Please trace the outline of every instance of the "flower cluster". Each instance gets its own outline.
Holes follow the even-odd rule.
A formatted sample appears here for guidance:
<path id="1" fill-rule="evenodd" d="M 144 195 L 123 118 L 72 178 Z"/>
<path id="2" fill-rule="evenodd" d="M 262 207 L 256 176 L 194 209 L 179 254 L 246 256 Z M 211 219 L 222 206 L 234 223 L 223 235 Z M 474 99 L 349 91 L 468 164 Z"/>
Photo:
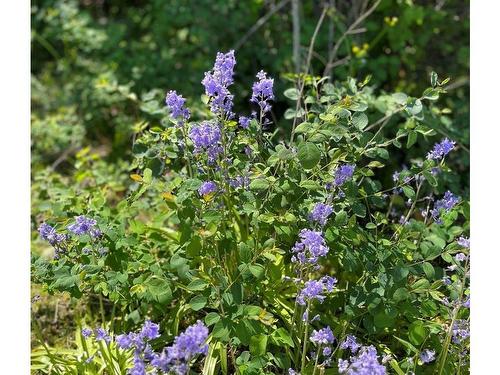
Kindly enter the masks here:
<path id="1" fill-rule="evenodd" d="M 454 323 L 452 327 L 452 340 L 454 343 L 459 344 L 470 336 L 469 322 L 463 319 L 459 319 L 454 322 Z"/>
<path id="2" fill-rule="evenodd" d="M 357 339 L 355 336 L 351 335 L 347 335 L 343 342 L 341 343 L 340 348 L 344 350 L 349 349 L 352 353 L 356 353 L 361 346 L 362 345 L 358 344 Z"/>
<path id="3" fill-rule="evenodd" d="M 315 299 L 321 302 L 326 298 L 323 294 L 327 292 L 332 292 L 337 282 L 336 278 L 325 276 L 318 280 L 310 280 L 305 283 L 303 287 L 298 294 L 296 299 L 298 304 L 303 306 L 307 304 L 307 302 L 311 301 Z"/>
<path id="4" fill-rule="evenodd" d="M 317 203 L 314 207 L 309 216 L 309 219 L 313 222 L 315 222 L 322 226 L 324 226 L 325 225 L 328 218 L 333 212 L 333 208 L 329 205 L 328 205 L 321 203 Z"/>
<path id="5" fill-rule="evenodd" d="M 459 202 L 459 198 L 449 191 L 447 191 L 442 199 L 436 201 L 433 210 L 431 210 L 431 214 L 432 218 L 437 222 L 435 223 L 442 224 L 440 217 L 443 212 L 448 212 Z"/>
<path id="6" fill-rule="evenodd" d="M 448 153 L 452 151 L 455 145 L 455 142 L 450 140 L 447 137 L 440 142 L 435 144 L 433 148 L 427 155 L 427 159 L 439 160 L 440 159 L 444 158 Z"/>
<path id="7" fill-rule="evenodd" d="M 190 118 L 190 112 L 185 106 L 186 99 L 179 95 L 178 95 L 176 91 L 170 91 L 166 94 L 166 104 L 169 108 L 171 117 L 179 121 L 178 122 L 177 125 L 180 126 L 187 120 Z"/>
<path id="8" fill-rule="evenodd" d="M 38 229 L 40 236 L 42 239 L 47 241 L 53 246 L 58 246 L 58 245 L 66 240 L 66 236 L 63 234 L 59 234 L 53 227 L 46 223 L 42 223 L 39 227 Z"/>
<path id="9" fill-rule="evenodd" d="M 187 328 L 185 332 L 176 337 L 173 344 L 163 350 L 161 354 L 155 354 L 151 364 L 158 369 L 166 373 L 169 372 L 173 372 L 178 375 L 184 375 L 188 373 L 189 369 L 189 362 L 198 355 L 206 355 L 208 352 L 208 346 L 206 342 L 208 335 L 208 329 L 200 320 L 197 323 Z"/>
<path id="10" fill-rule="evenodd" d="M 427 349 L 424 349 L 420 354 L 420 360 L 425 364 L 434 361 L 435 357 L 435 351 Z"/>
<path id="11" fill-rule="evenodd" d="M 233 95 L 230 94 L 228 88 L 233 82 L 233 72 L 236 62 L 233 49 L 225 54 L 218 52 L 214 66 L 212 70 L 206 73 L 202 83 L 205 88 L 205 93 L 210 99 L 210 109 L 213 113 L 222 117 L 232 118 L 234 114 L 232 113 L 233 99 Z"/>
<path id="12" fill-rule="evenodd" d="M 302 239 L 299 241 L 297 241 L 291 251 L 295 254 L 292 257 L 292 262 L 298 262 L 302 264 L 316 264 L 320 256 L 324 256 L 328 253 L 329 249 L 327 245 L 323 236 L 322 232 L 306 229 L 302 229 L 298 236 Z"/>
<path id="13" fill-rule="evenodd" d="M 470 247 L 470 239 L 462 236 L 457 240 L 458 245 L 462 246 L 461 247 L 469 249 Z"/>
<path id="14" fill-rule="evenodd" d="M 335 172 L 334 183 L 335 186 L 339 187 L 341 186 L 350 179 L 353 175 L 355 167 L 355 165 L 346 164 L 338 167 Z"/>
<path id="15" fill-rule="evenodd" d="M 335 338 L 332 331 L 329 326 L 326 327 L 319 330 L 313 330 L 313 331 L 310 337 L 310 341 L 317 345 L 326 345 L 331 344 L 334 342 Z"/>
<path id="16" fill-rule="evenodd" d="M 338 364 L 338 370 L 340 374 L 355 375 L 385 375 L 387 372 L 385 366 L 379 363 L 377 352 L 375 347 L 371 346 L 362 346 L 356 355 L 352 356 L 347 360 L 339 359 Z"/>
<path id="17" fill-rule="evenodd" d="M 194 145 L 194 154 L 205 151 L 207 155 L 209 164 L 214 164 L 218 156 L 223 150 L 220 143 L 221 139 L 221 131 L 218 125 L 209 121 L 205 121 L 200 124 L 193 125 L 189 133 L 189 137 Z"/>
<path id="18" fill-rule="evenodd" d="M 250 101 L 258 105 L 260 109 L 260 115 L 262 119 L 268 111 L 269 112 L 271 108 L 269 101 L 274 100 L 273 87 L 274 81 L 272 78 L 268 78 L 265 72 L 261 70 L 256 76 L 259 80 L 253 83 L 252 90 L 252 95 Z"/>
<path id="19" fill-rule="evenodd" d="M 205 183 L 204 181 L 198 190 L 199 195 L 205 197 L 206 197 L 216 192 L 218 188 L 215 182 L 211 181 L 206 181 Z"/>
<path id="20" fill-rule="evenodd" d="M 109 344 L 112 341 L 110 336 L 108 332 L 103 328 L 101 327 L 95 328 L 97 329 L 92 330 L 88 328 L 83 328 L 81 332 L 81 333 L 84 338 L 88 338 L 92 336 L 93 335 L 96 341 L 103 341 Z"/>
<path id="21" fill-rule="evenodd" d="M 93 237 L 100 237 L 103 233 L 96 227 L 97 223 L 96 220 L 87 217 L 83 215 L 75 217 L 75 223 L 68 225 L 67 229 L 77 235 L 83 235 L 88 234 Z"/>

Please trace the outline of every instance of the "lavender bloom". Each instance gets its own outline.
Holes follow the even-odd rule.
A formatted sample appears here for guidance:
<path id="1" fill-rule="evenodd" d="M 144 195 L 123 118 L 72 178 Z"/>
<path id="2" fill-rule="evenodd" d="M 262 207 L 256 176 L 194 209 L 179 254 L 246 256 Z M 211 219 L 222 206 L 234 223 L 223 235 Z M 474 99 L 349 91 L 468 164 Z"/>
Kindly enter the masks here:
<path id="1" fill-rule="evenodd" d="M 342 374 L 346 372 L 349 367 L 350 364 L 348 360 L 344 360 L 339 358 L 338 361 L 338 370 L 340 374 Z"/>
<path id="2" fill-rule="evenodd" d="M 204 197 L 214 193 L 217 191 L 217 186 L 215 182 L 211 181 L 205 181 L 207 182 L 203 182 L 203 183 L 198 190 L 199 195 Z"/>
<path id="3" fill-rule="evenodd" d="M 455 141 L 451 141 L 447 138 L 445 138 L 439 143 L 435 144 L 433 149 L 427 155 L 427 159 L 432 159 L 437 160 L 443 158 L 450 152 L 452 151 L 455 145 Z"/>
<path id="4" fill-rule="evenodd" d="M 467 257 L 466 255 L 462 253 L 459 253 L 455 255 L 455 260 L 459 262 L 460 262 L 464 261 Z"/>
<path id="5" fill-rule="evenodd" d="M 58 234 L 56 230 L 51 226 L 45 223 L 42 223 L 38 229 L 40 236 L 42 239 L 47 241 L 53 246 L 57 245 L 58 244 L 66 239 L 66 236 L 62 234 Z"/>
<path id="6" fill-rule="evenodd" d="M 435 351 L 427 349 L 424 349 L 420 354 L 420 360 L 425 364 L 434 361 L 435 357 Z"/>
<path id="7" fill-rule="evenodd" d="M 209 121 L 205 121 L 198 125 L 193 125 L 189 133 L 189 137 L 193 143 L 195 148 L 194 149 L 194 154 L 200 153 L 206 151 L 208 158 L 208 162 L 211 164 L 215 162 L 218 156 L 223 150 L 220 144 L 221 138 L 221 132 L 219 126 Z"/>
<path id="8" fill-rule="evenodd" d="M 182 95 L 177 95 L 177 92 L 172 90 L 167 93 L 166 98 L 166 104 L 169 108 L 171 117 L 179 120 L 178 125 L 182 125 L 184 121 L 190 119 L 190 111 L 184 107 L 186 100 Z"/>
<path id="9" fill-rule="evenodd" d="M 317 203 L 314 207 L 309 216 L 309 219 L 314 222 L 316 222 L 323 226 L 325 225 L 328 218 L 333 212 L 333 208 L 331 206 L 321 203 Z"/>
<path id="10" fill-rule="evenodd" d="M 293 369 L 291 368 L 289 369 L 288 370 L 288 375 L 299 375 L 301 374 L 297 372 Z"/>
<path id="11" fill-rule="evenodd" d="M 107 332 L 107 331 L 102 328 L 98 328 L 94 330 L 95 338 L 98 341 L 103 340 L 107 343 L 109 344 L 111 342 L 111 338 Z"/>
<path id="12" fill-rule="evenodd" d="M 335 338 L 329 326 L 328 326 L 324 328 L 323 328 L 318 331 L 314 329 L 310 337 L 310 341 L 317 345 L 324 345 L 331 344 L 334 342 Z"/>
<path id="13" fill-rule="evenodd" d="M 467 296 L 466 300 L 463 302 L 462 306 L 466 308 L 470 309 L 470 296 Z"/>
<path id="14" fill-rule="evenodd" d="M 347 349 L 349 349 L 352 353 L 356 353 L 361 346 L 361 345 L 357 343 L 357 340 L 355 336 L 351 335 L 347 335 L 343 342 L 341 343 L 340 348 L 344 350 Z"/>
<path id="15" fill-rule="evenodd" d="M 291 250 L 295 254 L 292 258 L 292 262 L 298 262 L 302 264 L 308 263 L 315 264 L 320 256 L 324 256 L 328 253 L 329 249 L 323 237 L 321 232 L 306 229 L 302 229 L 299 235 L 301 240 L 296 242 L 294 246 Z"/>
<path id="16" fill-rule="evenodd" d="M 451 279 L 447 276 L 446 276 L 442 278 L 443 284 L 446 285 L 451 285 Z"/>
<path id="17" fill-rule="evenodd" d="M 94 228 L 97 224 L 96 220 L 87 217 L 83 215 L 75 217 L 75 223 L 71 224 L 66 228 L 77 235 L 91 234 L 91 236 L 96 237 L 100 235 L 100 231 L 96 231 L 97 228 Z"/>
<path id="18" fill-rule="evenodd" d="M 82 336 L 86 338 L 90 337 L 92 333 L 92 330 L 88 328 L 83 328 L 81 332 Z"/>
<path id="19" fill-rule="evenodd" d="M 133 364 L 134 364 L 133 368 L 129 370 L 129 375 L 146 375 L 146 365 L 140 355 L 136 353 L 134 356 L 134 359 Z"/>
<path id="20" fill-rule="evenodd" d="M 252 96 L 250 101 L 258 105 L 261 112 L 261 116 L 263 116 L 270 111 L 271 107 L 269 101 L 274 99 L 273 88 L 274 80 L 267 77 L 265 72 L 261 70 L 256 76 L 260 80 L 253 83 L 252 90 Z"/>
<path id="21" fill-rule="evenodd" d="M 210 97 L 210 109 L 214 114 L 223 116 L 228 118 L 232 118 L 234 114 L 231 112 L 233 103 L 233 95 L 230 94 L 228 88 L 233 82 L 233 72 L 236 62 L 233 49 L 226 54 L 218 52 L 214 66 L 210 72 L 206 72 L 202 83 L 205 88 L 205 94 Z"/>
<path id="22" fill-rule="evenodd" d="M 244 129 L 248 129 L 248 128 L 250 124 L 251 118 L 244 116 L 240 116 L 238 122 L 240 126 Z"/>
<path id="23" fill-rule="evenodd" d="M 394 182 L 398 182 L 399 180 L 399 178 L 400 172 L 397 172 L 397 171 L 393 173 L 392 178 Z"/>
<path id="24" fill-rule="evenodd" d="M 208 330 L 204 324 L 199 320 L 195 325 L 188 327 L 185 332 L 176 337 L 173 344 L 170 346 L 165 348 L 161 354 L 155 356 L 151 363 L 156 368 L 164 372 L 172 371 L 179 375 L 183 375 L 187 373 L 188 368 L 186 364 L 198 354 L 206 355 L 208 352 L 208 345 L 205 343 L 208 336 Z"/>
<path id="25" fill-rule="evenodd" d="M 344 361 L 339 361 L 339 373 L 343 374 L 352 375 L 386 375 L 386 368 L 379 363 L 376 349 L 372 346 L 365 346 L 360 349 L 358 353 L 355 357 L 351 357 L 350 362 Z"/>
<path id="26" fill-rule="evenodd" d="M 470 336 L 469 324 L 467 320 L 459 319 L 454 322 L 452 329 L 452 341 L 457 344 L 459 344 Z"/>
<path id="27" fill-rule="evenodd" d="M 129 349 L 131 348 L 133 343 L 132 339 L 133 335 L 127 334 L 121 334 L 116 337 L 115 340 L 118 347 L 124 349 Z"/>
<path id="28" fill-rule="evenodd" d="M 152 340 L 159 337 L 160 336 L 159 331 L 159 325 L 155 323 L 153 323 L 149 320 L 146 320 L 143 326 L 141 331 L 141 335 L 148 340 Z"/>
<path id="29" fill-rule="evenodd" d="M 335 174 L 334 184 L 337 186 L 341 186 L 348 180 L 353 176 L 355 165 L 344 164 L 346 165 L 339 166 L 336 171 Z"/>
<path id="30" fill-rule="evenodd" d="M 332 349 L 329 347 L 325 347 L 323 350 L 323 356 L 325 356 L 325 357 L 330 355 L 332 353 Z"/>
<path id="31" fill-rule="evenodd" d="M 470 247 L 470 239 L 465 237 L 461 236 L 457 241 L 458 244 L 463 247 L 469 249 Z"/>
<path id="32" fill-rule="evenodd" d="M 298 304 L 303 306 L 307 304 L 306 303 L 315 299 L 321 302 L 326 298 L 322 293 L 333 291 L 334 286 L 336 282 L 336 278 L 324 277 L 319 280 L 309 280 L 304 284 L 304 288 L 299 292 L 296 298 Z"/>
<path id="33" fill-rule="evenodd" d="M 442 224 L 440 217 L 443 211 L 448 212 L 459 202 L 459 198 L 449 191 L 447 191 L 442 199 L 435 202 L 433 210 L 431 210 L 431 214 L 432 218 L 437 222 L 435 223 Z"/>
<path id="34" fill-rule="evenodd" d="M 250 184 L 250 180 L 249 180 L 248 176 L 237 176 L 236 178 L 232 179 L 229 180 L 229 185 L 235 189 L 240 187 L 245 188 Z"/>

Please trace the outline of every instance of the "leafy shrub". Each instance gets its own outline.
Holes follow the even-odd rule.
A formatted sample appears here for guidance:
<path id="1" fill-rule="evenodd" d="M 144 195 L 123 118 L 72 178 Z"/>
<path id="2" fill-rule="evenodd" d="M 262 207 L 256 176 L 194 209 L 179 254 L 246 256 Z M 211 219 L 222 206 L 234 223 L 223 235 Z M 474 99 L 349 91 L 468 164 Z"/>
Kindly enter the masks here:
<path id="1" fill-rule="evenodd" d="M 55 259 L 33 253 L 32 278 L 52 293 L 64 291 L 76 298 L 95 293 L 109 299 L 118 311 L 114 332 L 96 330 L 93 335 L 102 345 L 98 368 L 90 361 L 83 364 L 85 371 L 120 373 L 126 367 L 142 375 L 144 366 L 182 374 L 190 368 L 197 373 L 284 374 L 346 373 L 350 374 L 431 373 L 450 374 L 468 366 L 469 248 L 469 205 L 466 196 L 458 197 L 450 191 L 449 181 L 454 172 L 446 165 L 446 156 L 457 152 L 458 146 L 451 140 L 438 138 L 428 121 L 439 121 L 441 114 L 437 103 L 448 80 L 440 81 L 433 72 L 430 85 L 418 98 L 402 93 L 378 93 L 367 80 L 330 83 L 327 79 L 303 74 L 296 76 L 298 84 L 283 93 L 293 105 L 284 114 L 289 123 L 289 134 L 274 126 L 270 110 L 274 98 L 274 80 L 261 71 L 252 87 L 251 108 L 240 115 L 235 115 L 233 90 L 235 61 L 234 52 L 218 53 L 214 68 L 204 75 L 202 101 L 211 111 L 189 110 L 185 99 L 175 91 L 167 92 L 167 118 L 158 125 L 140 127 L 136 135 L 129 183 L 108 188 L 106 179 L 99 182 L 99 172 L 90 171 L 88 156 L 80 154 L 81 184 L 89 180 L 90 186 L 68 190 L 46 187 L 45 212 L 35 219 L 41 238 L 54 249 Z M 173 368 L 166 358 L 178 358 L 163 347 L 176 335 L 174 346 L 185 339 L 179 332 L 198 321 L 202 345 L 192 352 L 181 346 L 187 357 Z M 160 325 L 154 341 L 138 349 L 124 343 L 123 332 L 136 332 L 146 318 Z M 396 150 L 411 150 L 418 140 L 438 140 L 427 154 L 415 155 L 407 167 L 394 170 L 390 155 Z M 80 371 L 82 361 L 58 361 L 59 368 L 68 373 Z M 150 107 L 161 108 L 151 96 Z M 118 357 L 119 371 L 111 362 Z M 210 330 L 205 342 L 204 325 Z M 46 353 L 53 364 L 51 349 Z"/>

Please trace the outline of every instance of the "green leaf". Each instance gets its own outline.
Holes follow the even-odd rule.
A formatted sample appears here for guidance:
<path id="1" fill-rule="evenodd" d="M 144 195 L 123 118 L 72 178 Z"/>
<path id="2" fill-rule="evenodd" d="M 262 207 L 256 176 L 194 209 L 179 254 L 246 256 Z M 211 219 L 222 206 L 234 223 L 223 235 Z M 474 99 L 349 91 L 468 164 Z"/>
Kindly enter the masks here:
<path id="1" fill-rule="evenodd" d="M 353 115 L 352 120 L 353 125 L 360 130 L 363 130 L 368 124 L 368 119 L 367 115 L 361 112 L 358 112 Z"/>
<path id="2" fill-rule="evenodd" d="M 414 144 L 416 143 L 418 135 L 418 133 L 414 131 L 410 131 L 408 134 L 407 143 L 407 148 L 409 148 Z"/>
<path id="3" fill-rule="evenodd" d="M 402 287 L 400 288 L 399 288 L 394 292 L 393 297 L 394 301 L 398 303 L 407 299 L 411 296 L 410 295 L 407 289 L 403 287 Z"/>
<path id="4" fill-rule="evenodd" d="M 345 225 L 347 222 L 347 215 L 346 211 L 342 210 L 338 212 L 335 217 L 335 224 L 340 225 Z"/>
<path id="5" fill-rule="evenodd" d="M 146 184 L 150 184 L 152 181 L 152 170 L 148 168 L 147 167 L 144 171 L 143 180 Z"/>
<path id="6" fill-rule="evenodd" d="M 432 87 L 436 87 L 437 85 L 438 80 L 438 76 L 436 72 L 434 71 L 432 71 L 430 75 L 430 79 L 431 85 Z"/>
<path id="7" fill-rule="evenodd" d="M 268 189 L 270 185 L 268 181 L 266 179 L 262 178 L 257 178 L 251 182 L 249 186 L 251 190 L 258 190 L 256 191 L 262 190 L 266 190 Z"/>
<path id="8" fill-rule="evenodd" d="M 310 130 L 314 127 L 314 124 L 307 122 L 303 122 L 296 127 L 295 132 L 297 134 L 307 133 Z"/>
<path id="9" fill-rule="evenodd" d="M 259 265 L 255 264 L 257 265 L 251 265 L 249 266 L 249 270 L 252 274 L 254 276 L 258 279 L 261 279 L 264 275 L 265 270 L 263 266 Z"/>
<path id="10" fill-rule="evenodd" d="M 406 197 L 413 200 L 415 197 L 415 192 L 412 187 L 411 187 L 407 185 L 402 187 L 404 193 Z"/>
<path id="11" fill-rule="evenodd" d="M 424 262 L 422 265 L 423 270 L 426 276 L 430 279 L 434 279 L 435 275 L 435 270 L 433 266 L 428 262 Z"/>
<path id="12" fill-rule="evenodd" d="M 410 326 L 408 335 L 411 342 L 415 345 L 419 345 L 423 342 L 426 337 L 427 333 L 426 329 L 421 321 L 414 321 Z"/>
<path id="13" fill-rule="evenodd" d="M 299 144 L 297 156 L 302 166 L 306 169 L 311 169 L 315 167 L 319 162 L 321 158 L 321 152 L 317 146 L 313 143 L 307 142 Z"/>
<path id="14" fill-rule="evenodd" d="M 205 319 L 204 319 L 207 326 L 210 326 L 216 323 L 220 320 L 220 317 L 218 313 L 214 312 L 209 312 L 205 317 Z"/>
<path id="15" fill-rule="evenodd" d="M 268 336 L 264 334 L 259 334 L 251 337 L 250 342 L 249 348 L 251 354 L 257 356 L 261 356 L 265 354 L 267 349 Z"/>
<path id="16" fill-rule="evenodd" d="M 198 311 L 205 307 L 207 303 L 207 299 L 206 297 L 201 295 L 198 295 L 194 297 L 189 301 L 189 305 L 193 311 Z"/>
<path id="17" fill-rule="evenodd" d="M 189 290 L 194 291 L 200 291 L 205 289 L 208 285 L 209 284 L 205 281 L 201 279 L 196 279 L 192 281 L 191 281 L 187 287 Z"/>
<path id="18" fill-rule="evenodd" d="M 284 96 L 294 101 L 298 100 L 299 96 L 299 91 L 295 88 L 290 88 L 284 91 Z"/>
<path id="19" fill-rule="evenodd" d="M 423 174 L 424 176 L 431 186 L 436 187 L 438 184 L 437 180 L 434 175 L 433 175 L 428 171 L 424 171 Z"/>

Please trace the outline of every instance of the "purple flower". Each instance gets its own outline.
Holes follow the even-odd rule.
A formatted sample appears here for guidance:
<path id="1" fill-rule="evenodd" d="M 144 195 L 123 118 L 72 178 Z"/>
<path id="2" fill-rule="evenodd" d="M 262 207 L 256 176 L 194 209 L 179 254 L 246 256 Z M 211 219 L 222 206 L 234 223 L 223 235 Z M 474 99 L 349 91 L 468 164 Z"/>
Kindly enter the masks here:
<path id="1" fill-rule="evenodd" d="M 461 236 L 457 241 L 458 244 L 463 247 L 469 249 L 470 247 L 470 239 L 465 237 Z"/>
<path id="2" fill-rule="evenodd" d="M 309 218 L 311 221 L 319 223 L 321 226 L 325 225 L 328 218 L 333 212 L 333 208 L 331 206 L 321 203 L 316 203 L 316 204 L 311 212 L 309 216 Z"/>
<path id="3" fill-rule="evenodd" d="M 310 337 L 310 341 L 317 345 L 324 345 L 331 344 L 334 342 L 335 338 L 329 326 L 328 326 L 324 328 L 323 328 L 318 331 L 314 329 Z"/>
<path id="4" fill-rule="evenodd" d="M 442 222 L 440 217 L 443 212 L 448 212 L 459 202 L 459 198 L 449 191 L 447 191 L 442 199 L 435 202 L 433 210 L 431 210 L 431 214 L 432 218 L 437 222 L 435 223 L 441 224 Z"/>
<path id="5" fill-rule="evenodd" d="M 316 264 L 319 257 L 324 256 L 328 253 L 329 249 L 323 237 L 321 232 L 306 229 L 302 229 L 298 236 L 302 239 L 296 242 L 294 246 L 291 250 L 295 255 L 292 258 L 292 262 L 298 262 L 302 264 L 310 263 L 311 264 Z"/>
<path id="6" fill-rule="evenodd" d="M 460 262 L 464 261 L 467 257 L 466 255 L 462 253 L 459 253 L 455 255 L 455 260 L 459 262 Z"/>
<path id="7" fill-rule="evenodd" d="M 397 171 L 393 173 L 392 178 L 394 182 L 398 182 L 399 180 L 399 178 L 400 172 Z"/>
<path id="8" fill-rule="evenodd" d="M 146 365 L 140 355 L 136 353 L 134 356 L 133 367 L 133 368 L 129 370 L 129 375 L 146 375 Z"/>
<path id="9" fill-rule="evenodd" d="M 249 185 L 250 181 L 248 177 L 249 176 L 237 176 L 236 178 L 232 179 L 229 180 L 229 185 L 235 189 L 240 187 L 245 188 Z"/>
<path id="10" fill-rule="evenodd" d="M 288 370 L 288 375 L 300 375 L 300 373 L 296 372 L 294 369 L 290 368 Z"/>
<path id="11" fill-rule="evenodd" d="M 250 101 L 258 105 L 261 112 L 261 117 L 271 110 L 271 106 L 268 102 L 274 99 L 273 88 L 274 80 L 267 77 L 265 72 L 261 70 L 256 76 L 260 80 L 253 83 L 252 90 L 252 96 Z"/>
<path id="12" fill-rule="evenodd" d="M 153 323 L 149 320 L 146 320 L 143 326 L 140 334 L 148 340 L 152 340 L 159 337 L 160 336 L 159 331 L 159 325 L 155 323 Z"/>
<path id="13" fill-rule="evenodd" d="M 90 337 L 92 334 L 92 330 L 88 328 L 83 328 L 81 332 L 82 336 L 86 338 Z"/>
<path id="14" fill-rule="evenodd" d="M 470 308 L 470 296 L 467 296 L 466 300 L 463 302 L 462 306 L 466 308 Z"/>
<path id="15" fill-rule="evenodd" d="M 186 374 L 188 368 L 186 364 L 198 354 L 206 355 L 208 352 L 208 346 L 206 342 L 208 335 L 208 329 L 200 320 L 196 324 L 189 327 L 182 333 L 174 339 L 174 343 L 170 346 L 165 348 L 161 354 L 155 355 L 151 362 L 152 365 L 163 372 L 173 371 L 177 374 Z"/>
<path id="16" fill-rule="evenodd" d="M 335 172 L 335 176 L 334 183 L 337 186 L 341 186 L 348 180 L 353 176 L 355 165 L 346 164 L 344 165 L 339 166 Z"/>
<path id="17" fill-rule="evenodd" d="M 332 349 L 329 347 L 325 347 L 323 350 L 323 356 L 325 356 L 325 357 L 330 355 L 332 353 Z"/>
<path id="18" fill-rule="evenodd" d="M 214 193 L 218 190 L 216 183 L 212 181 L 206 181 L 205 183 L 204 181 L 198 190 L 199 195 L 204 197 Z"/>
<path id="19" fill-rule="evenodd" d="M 248 128 L 250 124 L 251 118 L 244 116 L 240 116 L 238 122 L 240 126 L 244 129 L 246 129 Z"/>
<path id="20" fill-rule="evenodd" d="M 350 363 L 347 361 L 339 360 L 339 373 L 343 374 L 354 375 L 386 375 L 386 367 L 379 363 L 376 349 L 372 346 L 363 346 L 359 351 L 356 356 L 350 358 Z"/>
<path id="21" fill-rule="evenodd" d="M 420 360 L 425 364 L 434 361 L 435 357 L 435 351 L 427 349 L 424 349 L 420 354 Z"/>
<path id="22" fill-rule="evenodd" d="M 218 52 L 214 66 L 212 70 L 206 73 L 202 83 L 205 88 L 205 93 L 210 99 L 210 110 L 215 114 L 223 117 L 232 118 L 234 114 L 231 112 L 233 103 L 233 95 L 230 94 L 228 88 L 233 82 L 233 73 L 236 62 L 233 49 L 226 54 Z"/>
<path id="23" fill-rule="evenodd" d="M 105 342 L 109 344 L 111 340 L 111 338 L 107 332 L 107 331 L 102 328 L 98 328 L 94 330 L 95 339 L 98 341 L 104 340 Z"/>
<path id="24" fill-rule="evenodd" d="M 133 335 L 127 334 L 120 334 L 122 335 L 118 335 L 115 339 L 117 346 L 123 349 L 129 349 L 131 348 L 133 343 L 132 339 Z"/>
<path id="25" fill-rule="evenodd" d="M 211 164 L 215 162 L 218 156 L 223 150 L 220 144 L 221 138 L 221 132 L 219 126 L 213 123 L 214 122 L 205 121 L 200 124 L 192 126 L 190 131 L 189 136 L 194 145 L 194 154 L 200 153 L 206 151 L 208 158 L 208 162 Z"/>
<path id="26" fill-rule="evenodd" d="M 447 276 L 446 276 L 442 278 L 443 284 L 446 285 L 451 285 L 451 281 L 449 277 Z"/>
<path id="27" fill-rule="evenodd" d="M 42 239 L 48 241 L 53 247 L 61 242 L 63 242 L 66 238 L 66 236 L 62 234 L 58 234 L 56 230 L 51 226 L 45 223 L 42 223 L 38 229 L 40 236 Z"/>
<path id="28" fill-rule="evenodd" d="M 344 350 L 347 349 L 349 349 L 352 353 L 356 353 L 361 346 L 361 345 L 357 343 L 357 340 L 355 336 L 351 335 L 347 335 L 343 342 L 341 343 L 340 348 Z"/>
<path id="29" fill-rule="evenodd" d="M 459 344 L 470 336 L 470 333 L 469 324 L 467 320 L 460 319 L 455 321 L 452 327 L 452 341 L 457 344 Z"/>
<path id="30" fill-rule="evenodd" d="M 304 288 L 299 292 L 296 298 L 298 304 L 304 306 L 309 301 L 316 299 L 322 303 L 326 297 L 322 293 L 334 291 L 332 290 L 336 282 L 336 278 L 324 277 L 319 280 L 309 280 L 304 284 Z"/>
<path id="31" fill-rule="evenodd" d="M 455 145 L 455 141 L 451 141 L 447 138 L 445 138 L 439 143 L 435 144 L 433 149 L 427 155 L 427 159 L 432 159 L 437 160 L 442 158 L 452 151 Z"/>
<path id="32" fill-rule="evenodd" d="M 190 111 L 184 107 L 186 101 L 187 100 L 180 95 L 177 95 L 177 92 L 172 90 L 167 93 L 166 98 L 166 104 L 169 108 L 171 117 L 179 120 L 178 125 L 182 125 L 183 121 L 190 119 Z"/>
<path id="33" fill-rule="evenodd" d="M 96 231 L 97 228 L 94 228 L 97 224 L 96 220 L 87 217 L 83 215 L 75 217 L 75 223 L 71 224 L 66 228 L 77 235 L 91 234 L 91 236 L 96 237 L 100 235 L 100 231 Z"/>

